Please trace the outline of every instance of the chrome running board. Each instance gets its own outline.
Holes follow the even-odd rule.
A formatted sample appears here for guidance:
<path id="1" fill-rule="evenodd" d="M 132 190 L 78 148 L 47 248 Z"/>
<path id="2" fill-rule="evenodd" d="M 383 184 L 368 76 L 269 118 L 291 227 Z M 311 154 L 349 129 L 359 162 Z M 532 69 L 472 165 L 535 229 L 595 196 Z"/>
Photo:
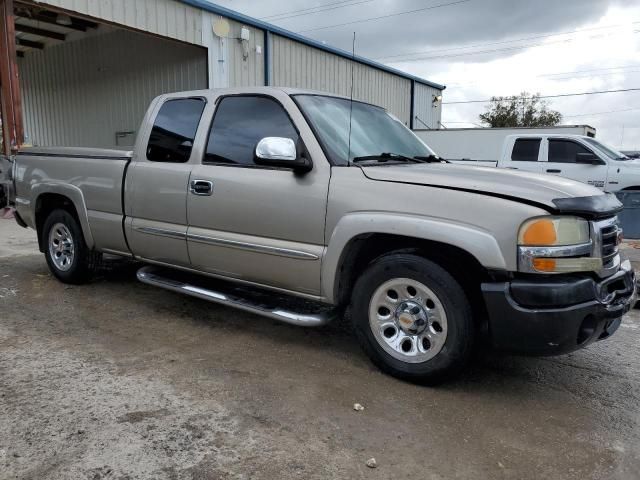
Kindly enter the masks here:
<path id="1" fill-rule="evenodd" d="M 225 285 L 225 288 L 211 288 L 208 284 L 215 283 L 208 278 L 200 275 L 188 274 L 172 269 L 148 266 L 138 269 L 137 276 L 138 280 L 144 283 L 169 290 L 267 317 L 297 326 L 314 327 L 326 325 L 335 317 L 335 310 L 325 306 L 318 305 L 317 310 L 305 313 L 288 310 L 271 305 L 264 301 L 265 291 L 261 300 L 257 294 L 253 300 L 250 294 L 245 296 L 237 293 L 248 291 L 246 287 L 235 287 L 231 285 Z M 271 301 L 284 298 L 282 294 L 268 292 L 268 296 Z M 304 307 L 300 310 L 308 310 L 310 302 L 303 300 Z M 296 299 L 287 297 L 286 303 L 291 304 L 296 303 Z M 217 287 L 222 286 L 218 280 Z"/>

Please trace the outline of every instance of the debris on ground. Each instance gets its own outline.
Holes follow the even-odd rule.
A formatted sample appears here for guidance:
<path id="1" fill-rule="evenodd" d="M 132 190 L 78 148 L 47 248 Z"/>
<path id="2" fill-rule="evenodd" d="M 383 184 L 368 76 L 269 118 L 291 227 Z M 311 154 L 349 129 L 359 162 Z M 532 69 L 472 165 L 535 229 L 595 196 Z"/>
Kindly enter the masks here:
<path id="1" fill-rule="evenodd" d="M 7 288 L 3 287 L 1 288 L 0 289 L 0 299 L 3 299 L 9 297 L 13 297 L 17 296 L 18 290 L 19 289 L 11 288 Z"/>
<path id="2" fill-rule="evenodd" d="M 353 409 L 356 411 L 363 411 L 365 409 L 364 406 L 358 403 L 356 403 L 353 405 Z"/>
<path id="3" fill-rule="evenodd" d="M 370 468 L 377 468 L 377 463 L 375 459 L 373 457 L 366 461 L 366 466 Z"/>

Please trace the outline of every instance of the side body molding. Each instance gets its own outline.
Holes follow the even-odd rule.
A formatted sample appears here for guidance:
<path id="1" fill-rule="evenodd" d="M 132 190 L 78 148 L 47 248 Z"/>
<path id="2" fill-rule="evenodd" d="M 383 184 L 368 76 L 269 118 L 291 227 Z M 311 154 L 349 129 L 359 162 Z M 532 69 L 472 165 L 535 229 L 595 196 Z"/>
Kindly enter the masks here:
<path id="1" fill-rule="evenodd" d="M 49 193 L 62 195 L 68 198 L 73 204 L 77 212 L 86 243 L 89 248 L 93 248 L 95 244 L 91 231 L 88 219 L 88 214 L 84 196 L 80 188 L 71 184 L 50 182 L 34 184 L 31 188 L 31 194 L 30 198 L 33 199 L 31 205 L 31 216 L 34 228 L 35 226 L 35 211 L 40 195 Z"/>
<path id="2" fill-rule="evenodd" d="M 476 226 L 458 223 L 454 223 L 444 219 L 394 213 L 374 212 L 358 212 L 342 217 L 332 232 L 322 265 L 322 295 L 330 304 L 335 302 L 335 289 L 343 253 L 351 240 L 361 235 L 378 233 L 403 236 L 444 243 L 463 249 L 475 257 L 483 267 L 494 269 L 506 269 L 506 263 L 496 239 L 488 232 Z"/>

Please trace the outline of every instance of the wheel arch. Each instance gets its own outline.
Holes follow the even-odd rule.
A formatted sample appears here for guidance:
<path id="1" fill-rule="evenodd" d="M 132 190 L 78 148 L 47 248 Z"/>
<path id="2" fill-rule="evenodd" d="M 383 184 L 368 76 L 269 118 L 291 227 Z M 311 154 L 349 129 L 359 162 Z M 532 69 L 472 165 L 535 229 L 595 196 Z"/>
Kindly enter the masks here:
<path id="1" fill-rule="evenodd" d="M 405 251 L 412 251 L 439 264 L 445 268 L 459 270 L 463 267 L 481 276 L 489 270 L 506 270 L 506 264 L 496 239 L 486 232 L 473 227 L 440 220 L 413 216 L 401 216 L 396 214 L 362 213 L 343 218 L 335 228 L 323 261 L 322 274 L 323 294 L 331 304 L 345 305 L 358 273 L 372 261 L 381 256 L 392 252 Z"/>
<path id="2" fill-rule="evenodd" d="M 90 249 L 94 247 L 94 242 L 88 220 L 87 210 L 82 191 L 77 187 L 72 185 L 52 184 L 38 184 L 32 188 L 33 207 L 32 214 L 36 228 L 40 250 L 44 252 L 44 245 L 42 231 L 44 223 L 51 212 L 57 209 L 65 209 L 77 219 L 81 227 L 85 242 Z"/>

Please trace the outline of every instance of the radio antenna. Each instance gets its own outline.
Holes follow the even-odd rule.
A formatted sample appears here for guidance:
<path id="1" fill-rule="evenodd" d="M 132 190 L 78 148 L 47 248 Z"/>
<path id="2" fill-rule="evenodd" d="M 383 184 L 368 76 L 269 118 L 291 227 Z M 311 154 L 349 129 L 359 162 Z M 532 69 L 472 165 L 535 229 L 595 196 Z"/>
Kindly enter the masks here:
<path id="1" fill-rule="evenodd" d="M 351 141 L 352 125 L 353 103 L 354 81 L 355 50 L 356 33 L 353 32 L 352 52 L 351 75 L 350 98 L 349 126 L 348 141 L 348 153 L 347 162 L 349 166 L 351 162 Z"/>

